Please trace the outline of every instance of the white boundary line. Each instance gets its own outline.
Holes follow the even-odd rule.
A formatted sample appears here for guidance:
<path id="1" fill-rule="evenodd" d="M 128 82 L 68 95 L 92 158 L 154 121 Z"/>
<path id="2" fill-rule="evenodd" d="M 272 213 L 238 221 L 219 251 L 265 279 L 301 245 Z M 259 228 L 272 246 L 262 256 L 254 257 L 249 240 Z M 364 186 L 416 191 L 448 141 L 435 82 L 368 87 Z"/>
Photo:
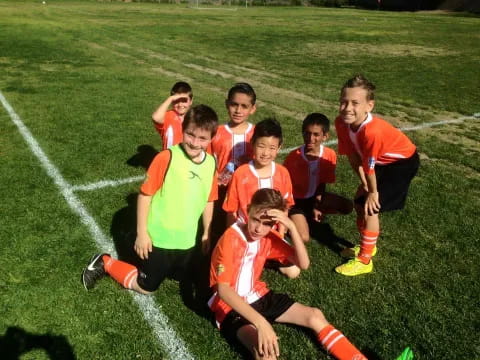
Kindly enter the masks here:
<path id="1" fill-rule="evenodd" d="M 105 235 L 101 229 L 82 203 L 75 195 L 72 187 L 63 177 L 60 172 L 49 159 L 31 133 L 0 91 L 0 101 L 14 123 L 30 149 L 47 173 L 57 186 L 60 192 L 73 212 L 78 215 L 81 221 L 87 228 L 91 235 L 94 239 L 100 251 L 109 253 L 116 256 L 116 252 L 111 241 Z M 130 293 L 143 314 L 146 321 L 152 328 L 156 337 L 162 345 L 167 354 L 170 359 L 179 360 L 187 360 L 194 359 L 188 350 L 185 344 L 174 330 L 169 326 L 167 317 L 157 307 L 152 296 L 147 296 L 138 294 L 131 291 Z"/>
<path id="2" fill-rule="evenodd" d="M 145 179 L 145 174 L 140 176 L 136 176 L 117 180 L 103 180 L 93 183 L 82 185 L 75 185 L 71 186 L 71 191 L 90 191 L 99 189 L 107 187 L 114 187 L 125 184 L 141 181 Z"/>

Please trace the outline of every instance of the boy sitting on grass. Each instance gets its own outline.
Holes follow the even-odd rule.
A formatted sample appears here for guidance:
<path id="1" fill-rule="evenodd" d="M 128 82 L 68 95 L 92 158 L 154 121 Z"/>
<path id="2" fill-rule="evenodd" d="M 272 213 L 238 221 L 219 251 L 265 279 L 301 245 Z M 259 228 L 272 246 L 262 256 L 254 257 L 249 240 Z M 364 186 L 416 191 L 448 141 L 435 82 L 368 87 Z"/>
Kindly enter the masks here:
<path id="1" fill-rule="evenodd" d="M 292 263 L 303 269 L 308 269 L 310 261 L 307 251 L 294 223 L 286 214 L 286 203 L 281 193 L 277 190 L 265 188 L 255 192 L 248 207 L 248 217 L 245 223 L 236 223 L 226 230 L 213 251 L 210 272 L 210 284 L 215 292 L 209 302 L 209 306 L 215 315 L 217 325 L 225 336 L 237 339 L 251 352 L 255 359 L 276 359 L 280 354 L 279 342 L 271 323 L 275 322 L 293 324 L 310 328 L 323 348 L 337 359 L 346 360 L 362 360 L 367 359 L 342 333 L 329 324 L 320 310 L 297 303 L 285 294 L 279 294 L 269 290 L 260 279 L 266 260 L 274 260 L 284 263 Z M 284 241 L 280 234 L 271 228 L 278 223 L 290 231 L 292 246 Z"/>
<path id="2" fill-rule="evenodd" d="M 213 202 L 217 196 L 215 159 L 205 151 L 215 133 L 217 126 L 217 114 L 207 105 L 198 105 L 188 111 L 182 124 L 183 132 L 183 142 L 161 152 L 157 155 L 148 169 L 146 178 L 140 190 L 137 205 L 137 237 L 133 248 L 141 260 L 139 267 L 113 258 L 107 254 L 98 254 L 93 256 L 82 274 L 83 285 L 87 290 L 92 289 L 98 279 L 107 274 L 127 289 L 131 289 L 143 294 L 148 294 L 156 290 L 167 276 L 183 277 L 189 266 L 194 252 L 198 221 L 201 215 L 203 223 L 202 249 L 208 251 L 210 238 L 209 233 L 213 209 Z"/>
<path id="3" fill-rule="evenodd" d="M 373 263 L 371 259 L 376 253 L 377 249 L 376 245 L 380 230 L 379 213 L 400 209 L 404 207 L 410 184 L 419 167 L 419 157 L 415 146 L 407 136 L 384 120 L 371 114 L 375 104 L 374 95 L 375 86 L 361 75 L 357 75 L 345 83 L 341 90 L 339 114 L 335 122 L 338 138 L 338 149 L 340 154 L 347 155 L 351 166 L 358 176 L 361 182 L 357 190 L 354 202 L 357 215 L 357 227 L 360 233 L 360 246 L 345 249 L 341 254 L 352 259 L 344 264 L 336 267 L 336 272 L 349 277 L 371 272 L 373 268 Z"/>
<path id="4" fill-rule="evenodd" d="M 318 113 L 312 113 L 305 118 L 302 125 L 303 145 L 289 153 L 284 162 L 284 166 L 288 169 L 292 182 L 295 205 L 289 211 L 290 217 L 294 222 L 304 243 L 310 240 L 309 225 L 312 221 L 320 222 L 325 214 L 350 214 L 353 209 L 352 201 L 341 196 L 326 191 L 326 183 L 335 183 L 335 171 L 337 158 L 334 150 L 322 145 L 328 139 L 330 123 L 325 115 Z"/>
<path id="5" fill-rule="evenodd" d="M 173 86 L 170 92 L 170 96 L 162 103 L 152 115 L 152 119 L 155 127 L 162 139 L 162 150 L 166 150 L 172 146 L 178 144 L 182 141 L 182 124 L 185 115 L 192 105 L 193 94 L 191 86 L 185 82 L 176 82 Z M 170 106 L 172 106 L 172 110 L 168 110 Z"/>

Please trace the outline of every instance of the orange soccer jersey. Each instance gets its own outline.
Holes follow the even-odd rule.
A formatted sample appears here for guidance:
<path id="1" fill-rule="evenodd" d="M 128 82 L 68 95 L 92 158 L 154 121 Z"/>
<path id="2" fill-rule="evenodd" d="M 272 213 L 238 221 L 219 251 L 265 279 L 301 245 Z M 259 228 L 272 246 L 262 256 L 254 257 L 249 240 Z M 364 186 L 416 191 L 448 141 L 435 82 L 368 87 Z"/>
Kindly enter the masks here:
<path id="1" fill-rule="evenodd" d="M 320 154 L 318 159 L 312 160 L 307 159 L 304 151 L 306 146 L 304 145 L 292 151 L 291 151 L 284 161 L 284 165 L 289 172 L 292 182 L 294 198 L 309 198 L 315 195 L 317 187 L 322 183 L 335 183 L 336 154 L 335 151 L 322 145 L 320 147 Z"/>
<path id="2" fill-rule="evenodd" d="M 362 166 L 365 173 L 370 174 L 374 173 L 374 168 L 376 164 L 383 165 L 389 164 L 397 161 L 401 159 L 409 158 L 415 153 L 416 149 L 415 145 L 410 141 L 408 137 L 399 130 L 381 118 L 374 117 L 369 113 L 366 120 L 360 126 L 356 132 L 352 131 L 349 125 L 345 124 L 340 117 L 336 118 L 335 123 L 338 139 L 338 149 L 340 154 L 347 155 L 358 153 L 362 160 Z"/>
<path id="3" fill-rule="evenodd" d="M 223 235 L 213 251 L 210 270 L 210 286 L 214 287 L 219 283 L 226 283 L 249 304 L 254 302 L 266 294 L 269 290 L 264 282 L 260 280 L 266 259 L 276 260 L 285 265 L 294 254 L 294 249 L 279 236 L 278 232 L 272 231 L 260 240 L 252 241 L 247 240 L 246 225 L 233 224 Z M 232 308 L 220 299 L 216 291 L 208 303 L 215 315 L 218 327 Z"/>
<path id="4" fill-rule="evenodd" d="M 211 143 L 211 152 L 216 157 L 217 163 L 217 169 L 220 174 L 223 170 L 228 162 L 233 162 L 237 167 L 247 162 L 252 158 L 253 152 L 250 142 L 254 129 L 254 125 L 248 123 L 248 127 L 243 134 L 234 134 L 231 128 L 226 124 L 219 127 L 216 134 Z"/>
<path id="5" fill-rule="evenodd" d="M 253 161 L 239 167 L 233 174 L 223 206 L 223 210 L 231 213 L 236 212 L 239 221 L 246 222 L 248 212 L 247 207 L 253 195 L 258 189 L 265 188 L 272 188 L 278 190 L 287 202 L 287 206 L 290 207 L 294 205 L 291 180 L 287 169 L 282 165 L 272 162 L 272 172 L 270 176 L 266 178 L 260 178 L 254 166 Z"/>
<path id="6" fill-rule="evenodd" d="M 162 124 L 154 122 L 154 125 L 157 131 L 160 135 L 162 139 L 162 150 L 166 150 L 172 146 L 182 142 L 183 137 L 182 126 L 182 120 L 178 114 L 174 110 L 170 110 L 165 113 L 164 120 Z"/>

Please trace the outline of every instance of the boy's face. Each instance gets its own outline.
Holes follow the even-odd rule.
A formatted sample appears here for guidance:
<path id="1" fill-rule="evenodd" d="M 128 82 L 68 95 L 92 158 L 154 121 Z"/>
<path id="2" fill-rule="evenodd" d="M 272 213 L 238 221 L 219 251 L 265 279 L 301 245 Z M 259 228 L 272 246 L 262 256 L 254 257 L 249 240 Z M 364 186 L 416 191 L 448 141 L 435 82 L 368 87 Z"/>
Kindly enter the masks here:
<path id="1" fill-rule="evenodd" d="M 248 234 L 253 241 L 259 240 L 267 235 L 275 224 L 271 217 L 267 215 L 268 210 L 263 210 L 259 211 L 250 211 L 248 220 L 247 224 Z"/>
<path id="2" fill-rule="evenodd" d="M 189 94 L 187 93 L 183 93 L 185 94 L 177 94 L 180 95 L 185 95 L 172 102 L 172 109 L 178 114 L 182 116 L 189 110 L 192 104 L 192 99 L 191 99 Z"/>
<path id="3" fill-rule="evenodd" d="M 311 124 L 313 125 L 308 125 L 303 133 L 303 138 L 306 152 L 318 152 L 322 143 L 328 139 L 328 133 L 325 133 L 322 126 L 315 124 Z"/>
<path id="4" fill-rule="evenodd" d="M 182 142 L 184 150 L 193 162 L 197 162 L 201 161 L 203 153 L 207 148 L 211 140 L 211 131 L 197 127 L 195 124 L 189 124 L 183 133 L 183 140 Z"/>
<path id="5" fill-rule="evenodd" d="M 374 100 L 367 100 L 367 90 L 360 87 L 355 87 L 353 88 L 345 88 L 342 94 L 340 99 L 340 103 L 339 112 L 343 122 L 354 127 L 358 127 L 366 118 L 368 113 L 373 109 L 374 105 Z"/>
<path id="6" fill-rule="evenodd" d="M 253 155 L 254 161 L 257 166 L 262 167 L 269 165 L 273 161 L 274 161 L 280 149 L 279 138 L 272 136 L 269 137 L 260 137 L 254 142 L 253 147 Z"/>
<path id="7" fill-rule="evenodd" d="M 238 125 L 248 120 L 249 116 L 256 112 L 256 105 L 252 103 L 252 99 L 249 95 L 242 93 L 235 93 L 231 99 L 226 99 L 226 106 L 230 120 L 233 123 Z"/>

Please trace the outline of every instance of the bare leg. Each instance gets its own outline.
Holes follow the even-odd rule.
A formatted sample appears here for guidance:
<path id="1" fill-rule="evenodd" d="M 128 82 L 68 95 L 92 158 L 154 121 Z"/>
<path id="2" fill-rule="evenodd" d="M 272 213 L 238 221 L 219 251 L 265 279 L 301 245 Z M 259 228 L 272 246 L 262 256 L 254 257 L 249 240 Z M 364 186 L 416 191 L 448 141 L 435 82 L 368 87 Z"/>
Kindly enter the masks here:
<path id="1" fill-rule="evenodd" d="M 257 329 L 252 325 L 246 325 L 242 327 L 237 331 L 237 337 L 242 344 L 248 349 L 256 360 L 275 360 L 278 358 L 275 356 L 271 356 L 269 357 L 265 356 L 261 356 L 258 351 L 258 336 Z"/>
<path id="2" fill-rule="evenodd" d="M 304 215 L 302 214 L 295 214 L 290 216 L 291 219 L 294 223 L 298 231 L 303 242 L 305 243 L 309 242 L 310 239 L 309 228 L 307 221 Z"/>

